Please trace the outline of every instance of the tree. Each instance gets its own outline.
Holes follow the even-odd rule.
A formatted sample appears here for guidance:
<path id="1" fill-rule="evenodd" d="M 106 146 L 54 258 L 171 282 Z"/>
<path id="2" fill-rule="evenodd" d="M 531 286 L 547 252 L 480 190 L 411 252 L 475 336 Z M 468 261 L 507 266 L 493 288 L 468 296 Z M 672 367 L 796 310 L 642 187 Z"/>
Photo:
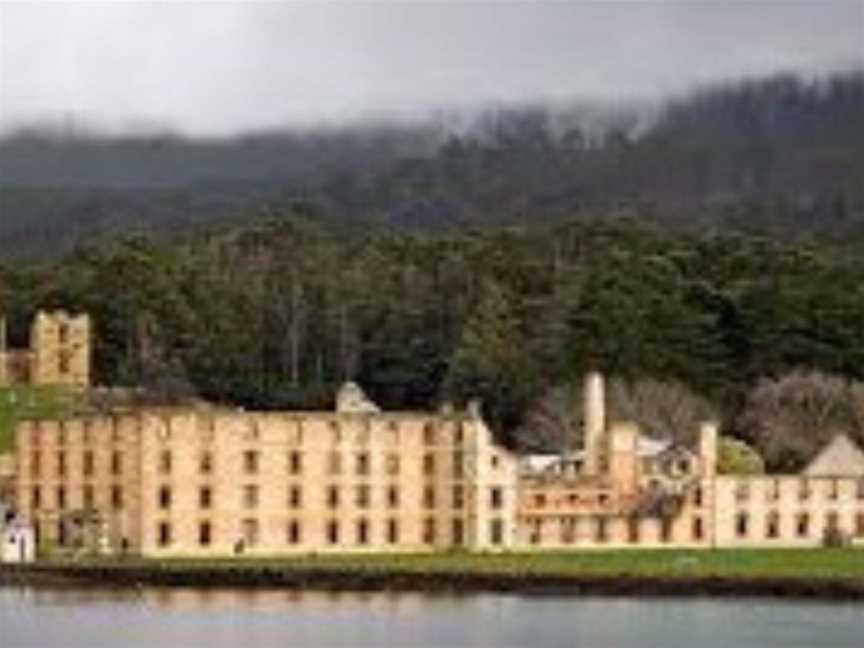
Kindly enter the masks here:
<path id="1" fill-rule="evenodd" d="M 749 394 L 740 422 L 743 431 L 761 452 L 770 468 L 785 471 L 799 470 L 810 459 L 837 433 L 846 433 L 860 444 L 864 439 L 864 384 L 841 377 L 814 371 L 797 371 L 775 379 L 763 378 Z"/>
<path id="2" fill-rule="evenodd" d="M 475 310 L 464 326 L 461 341 L 450 362 L 444 383 L 444 396 L 462 404 L 474 398 L 481 400 L 485 417 L 503 440 L 509 441 L 513 430 L 518 426 L 527 403 L 534 397 L 535 369 L 525 350 L 524 339 L 507 297 L 501 287 L 490 281 L 485 283 Z"/>
<path id="3" fill-rule="evenodd" d="M 765 473 L 765 461 L 753 447 L 741 440 L 724 436 L 719 439 L 718 448 L 718 462 L 717 469 L 720 474 L 756 475 Z"/>

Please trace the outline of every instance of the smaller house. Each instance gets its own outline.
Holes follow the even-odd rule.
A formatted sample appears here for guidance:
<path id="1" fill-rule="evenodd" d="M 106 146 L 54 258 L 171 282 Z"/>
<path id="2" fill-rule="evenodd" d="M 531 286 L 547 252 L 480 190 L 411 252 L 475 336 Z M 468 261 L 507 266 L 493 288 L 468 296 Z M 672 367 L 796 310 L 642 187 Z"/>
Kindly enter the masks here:
<path id="1" fill-rule="evenodd" d="M 33 526 L 26 523 L 23 519 L 11 512 L 0 507 L 0 563 L 6 564 L 15 563 L 28 563 L 34 561 L 36 552 L 35 533 Z"/>

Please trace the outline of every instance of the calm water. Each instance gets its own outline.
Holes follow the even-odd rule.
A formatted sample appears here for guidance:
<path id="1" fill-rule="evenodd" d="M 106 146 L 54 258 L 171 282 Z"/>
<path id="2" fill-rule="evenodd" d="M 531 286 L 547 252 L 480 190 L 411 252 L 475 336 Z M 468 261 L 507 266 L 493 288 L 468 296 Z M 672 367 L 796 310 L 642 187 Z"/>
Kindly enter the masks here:
<path id="1" fill-rule="evenodd" d="M 0 588 L 0 647 L 5 648 L 39 647 L 88 648 L 154 646 L 171 648 L 270 647 L 332 648 L 342 646 L 513 647 L 626 648 L 634 646 L 666 648 L 754 647 L 857 648 L 864 646 L 864 604 L 820 604 L 757 600 L 579 598 L 476 595 L 462 597 L 401 594 L 326 594 L 310 592 L 154 589 L 128 590 L 64 590 Z"/>

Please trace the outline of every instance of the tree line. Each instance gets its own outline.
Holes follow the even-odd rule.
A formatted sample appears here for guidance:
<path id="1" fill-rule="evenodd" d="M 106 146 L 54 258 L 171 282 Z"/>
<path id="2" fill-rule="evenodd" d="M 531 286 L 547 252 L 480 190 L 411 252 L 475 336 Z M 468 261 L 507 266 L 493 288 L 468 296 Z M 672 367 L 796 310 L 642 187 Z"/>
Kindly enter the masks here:
<path id="1" fill-rule="evenodd" d="M 824 428 L 786 432 L 782 425 L 753 424 L 778 409 L 776 391 L 766 390 L 761 410 L 751 407 L 758 386 L 799 370 L 816 371 L 843 382 L 864 380 L 864 259 L 830 244 L 782 241 L 750 233 L 680 232 L 629 219 L 574 220 L 540 227 L 491 227 L 437 234 L 374 230 L 354 236 L 287 209 L 253 224 L 194 233 L 172 241 L 136 236 L 80 248 L 57 262 L 37 265 L 10 264 L 0 270 L 0 307 L 9 316 L 11 341 L 24 345 L 30 317 L 38 307 L 57 307 L 90 312 L 96 324 L 95 371 L 100 384 L 141 386 L 170 398 L 196 396 L 258 408 L 314 408 L 330 406 L 335 388 L 344 380 L 356 380 L 385 408 L 428 408 L 478 397 L 500 440 L 524 447 L 549 446 L 538 426 L 529 424 L 544 409 L 569 401 L 554 396 L 579 384 L 586 369 L 599 369 L 632 386 L 647 380 L 679 386 L 712 408 L 730 431 L 769 452 L 769 465 L 796 466 L 823 439 Z M 847 414 L 845 428 L 858 435 L 862 432 Z"/>

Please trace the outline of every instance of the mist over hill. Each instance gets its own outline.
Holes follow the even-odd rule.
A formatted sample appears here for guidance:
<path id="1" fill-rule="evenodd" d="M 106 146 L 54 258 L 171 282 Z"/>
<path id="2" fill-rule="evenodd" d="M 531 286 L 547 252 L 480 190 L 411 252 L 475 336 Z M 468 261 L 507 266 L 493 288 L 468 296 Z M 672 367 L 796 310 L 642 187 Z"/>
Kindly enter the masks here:
<path id="1" fill-rule="evenodd" d="M 263 132 L 218 139 L 190 138 L 170 133 L 103 135 L 60 128 L 33 128 L 7 133 L 0 141 L 0 258 L 45 258 L 103 238 L 136 231 L 167 234 L 195 227 L 249 222 L 257 214 L 301 207 L 304 212 L 345 231 L 381 226 L 424 231 L 487 225 L 545 223 L 574 218 L 591 219 L 630 216 L 668 227 L 741 229 L 768 232 L 775 236 L 814 235 L 842 242 L 858 241 L 864 231 L 864 72 L 856 70 L 812 78 L 784 75 L 707 86 L 659 105 L 528 104 L 433 116 L 425 119 Z"/>

